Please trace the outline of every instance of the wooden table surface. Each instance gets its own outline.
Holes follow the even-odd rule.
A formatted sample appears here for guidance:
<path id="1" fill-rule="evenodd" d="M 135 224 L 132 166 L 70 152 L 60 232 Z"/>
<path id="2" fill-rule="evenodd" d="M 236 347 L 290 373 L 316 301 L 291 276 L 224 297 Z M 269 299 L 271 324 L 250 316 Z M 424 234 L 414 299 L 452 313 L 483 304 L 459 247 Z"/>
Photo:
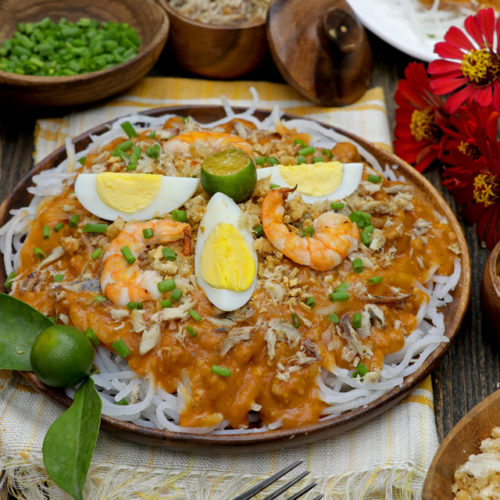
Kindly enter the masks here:
<path id="1" fill-rule="evenodd" d="M 472 260 L 472 288 L 470 305 L 458 337 L 433 374 L 437 427 L 439 437 L 441 441 L 464 414 L 500 386 L 500 349 L 482 313 L 479 294 L 482 272 L 489 251 L 479 246 L 474 229 L 465 223 L 461 216 Z M 0 196 L 2 200 L 21 177 L 32 168 L 33 136 L 36 119 L 41 117 L 60 116 L 71 111 L 37 110 L 5 107 L 0 110 L 0 167 L 1 171 Z M 412 59 L 371 35 L 370 40 L 376 61 L 371 85 L 384 87 L 391 126 L 393 129 L 395 105 L 393 99 L 398 80 L 403 76 L 404 68 Z M 284 81 L 268 57 L 259 68 L 241 79 L 250 80 Z M 191 76 L 173 66 L 167 49 L 150 76 Z M 456 208 L 446 190 L 440 186 L 438 169 L 425 174 L 440 191 L 456 213 Z"/>

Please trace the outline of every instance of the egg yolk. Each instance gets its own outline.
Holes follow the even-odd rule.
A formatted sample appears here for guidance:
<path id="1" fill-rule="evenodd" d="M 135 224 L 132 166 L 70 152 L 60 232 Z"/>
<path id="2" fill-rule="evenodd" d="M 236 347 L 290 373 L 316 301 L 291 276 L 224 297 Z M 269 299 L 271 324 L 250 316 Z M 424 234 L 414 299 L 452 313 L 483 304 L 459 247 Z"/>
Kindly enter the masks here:
<path id="1" fill-rule="evenodd" d="M 304 164 L 289 166 L 280 166 L 280 172 L 282 177 L 289 186 L 297 186 L 298 191 L 306 195 L 315 196 L 324 196 L 336 190 L 341 183 L 343 174 L 343 164 L 339 162 L 335 161 L 333 162 L 320 162 L 313 164 Z"/>
<path id="2" fill-rule="evenodd" d="M 157 195 L 160 189 L 162 181 L 162 175 L 146 174 L 136 174 L 105 172 L 96 176 L 96 188 L 99 198 L 108 206 L 116 210 L 127 213 L 133 213 L 141 210 L 150 205 Z"/>
<path id="3" fill-rule="evenodd" d="M 251 285 L 255 277 L 256 267 L 252 252 L 248 244 L 242 235 L 233 225 L 226 223 L 219 223 L 208 236 L 202 251 L 200 262 L 200 270 L 202 278 L 211 286 L 218 289 L 225 289 L 239 292 L 248 289 Z"/>

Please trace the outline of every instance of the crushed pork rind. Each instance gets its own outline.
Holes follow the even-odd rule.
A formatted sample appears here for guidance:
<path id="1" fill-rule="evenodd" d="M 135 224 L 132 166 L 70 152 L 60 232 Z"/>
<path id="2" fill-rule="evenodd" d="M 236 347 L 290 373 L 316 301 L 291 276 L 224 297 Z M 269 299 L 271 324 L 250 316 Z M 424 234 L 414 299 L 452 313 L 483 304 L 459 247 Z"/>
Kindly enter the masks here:
<path id="1" fill-rule="evenodd" d="M 500 427 L 494 427 L 491 433 L 491 437 L 482 441 L 480 448 L 480 453 L 474 455 L 470 455 L 467 462 L 457 469 L 454 476 L 455 481 L 452 487 L 455 500 L 498 500 L 500 497 Z"/>

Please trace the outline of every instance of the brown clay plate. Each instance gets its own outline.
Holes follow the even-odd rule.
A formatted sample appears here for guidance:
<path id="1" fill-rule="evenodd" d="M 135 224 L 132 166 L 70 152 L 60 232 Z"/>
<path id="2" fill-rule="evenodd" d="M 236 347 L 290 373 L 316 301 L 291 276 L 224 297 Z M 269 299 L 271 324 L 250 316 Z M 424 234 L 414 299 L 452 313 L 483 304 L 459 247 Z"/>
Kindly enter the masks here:
<path id="1" fill-rule="evenodd" d="M 481 441 L 490 436 L 492 428 L 500 425 L 500 390 L 497 390 L 467 413 L 453 428 L 441 444 L 430 466 L 424 485 L 423 500 L 445 500 L 453 498 L 452 487 L 454 480 L 454 474 L 457 468 L 465 463 L 470 455 L 479 453 Z"/>
<path id="2" fill-rule="evenodd" d="M 325 124 L 321 124 L 344 135 L 352 142 L 360 146 L 375 157 L 382 164 L 398 165 L 398 175 L 403 175 L 425 201 L 446 217 L 449 224 L 457 234 L 461 253 L 462 274 L 459 282 L 453 293 L 454 300 L 444 311 L 446 334 L 450 341 L 440 344 L 417 371 L 405 378 L 402 385 L 394 388 L 384 395 L 366 406 L 351 410 L 328 420 L 296 429 L 275 430 L 256 434 L 224 435 L 199 435 L 146 428 L 105 416 L 102 417 L 102 427 L 108 430 L 117 432 L 122 437 L 148 444 L 160 445 L 183 449 L 209 447 L 215 450 L 231 447 L 233 451 L 239 447 L 243 452 L 248 445 L 271 448 L 279 442 L 279 446 L 295 446 L 302 443 L 321 439 L 355 427 L 378 415 L 402 399 L 409 390 L 425 378 L 433 369 L 448 349 L 458 330 L 466 311 L 469 299 L 471 281 L 470 260 L 467 245 L 461 228 L 452 211 L 440 195 L 428 181 L 413 168 L 392 154 L 352 134 Z M 25 190 L 31 183 L 32 176 L 43 170 L 54 167 L 66 158 L 65 148 L 59 148 L 39 163 L 17 185 L 10 195 L 0 206 L 0 226 L 8 220 L 10 209 L 25 206 L 32 196 Z M 192 117 L 202 123 L 214 121 L 225 116 L 223 108 L 219 106 L 180 106 L 150 110 L 143 114 L 151 116 L 158 116 L 169 113 Z M 44 385 L 33 373 L 21 372 L 34 388 L 66 406 L 71 405 L 71 400 L 62 392 Z M 90 144 L 89 134 L 98 135 L 108 130 L 107 124 L 103 124 L 73 139 L 77 151 L 84 149 Z M 254 115 L 261 120 L 268 115 L 269 111 L 257 111 Z M 301 118 L 296 116 L 284 115 L 284 119 Z M 4 278 L 2 264 L 0 271 L 0 280 Z M 244 108 L 235 108 L 235 112 L 243 112 Z"/>

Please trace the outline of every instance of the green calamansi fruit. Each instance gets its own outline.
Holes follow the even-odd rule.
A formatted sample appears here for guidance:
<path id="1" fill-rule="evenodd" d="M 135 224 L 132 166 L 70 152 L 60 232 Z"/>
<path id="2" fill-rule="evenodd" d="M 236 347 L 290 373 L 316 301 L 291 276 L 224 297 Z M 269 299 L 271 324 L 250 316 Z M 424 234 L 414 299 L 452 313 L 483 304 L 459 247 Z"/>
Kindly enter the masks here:
<path id="1" fill-rule="evenodd" d="M 30 358 L 32 369 L 39 379 L 47 385 L 54 387 L 71 387 L 83 380 L 89 373 L 92 367 L 94 356 L 94 350 L 91 342 L 86 335 L 74 327 L 63 325 L 53 325 L 41 332 L 32 346 Z"/>

